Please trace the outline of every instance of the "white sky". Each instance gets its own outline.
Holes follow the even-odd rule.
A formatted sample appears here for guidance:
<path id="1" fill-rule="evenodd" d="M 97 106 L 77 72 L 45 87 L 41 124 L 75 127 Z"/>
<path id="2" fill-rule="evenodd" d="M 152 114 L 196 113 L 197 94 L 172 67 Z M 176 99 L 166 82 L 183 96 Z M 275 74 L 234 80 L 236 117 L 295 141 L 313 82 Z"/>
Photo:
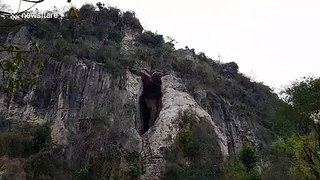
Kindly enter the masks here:
<path id="1" fill-rule="evenodd" d="M 217 60 L 219 54 L 222 58 L 222 62 L 227 62 L 234 61 L 240 66 L 240 72 L 252 77 L 256 80 L 277 89 L 303 76 L 306 76 L 311 74 L 319 76 L 320 58 L 320 0 L 314 0 L 204 0 L 111 0 L 105 1 L 101 0 L 101 2 L 115 6 L 123 10 L 134 10 L 137 16 L 145 29 L 159 32 L 157 33 L 172 37 L 178 41 L 177 47 L 184 47 L 195 48 L 197 52 L 204 52 L 210 57 Z M 65 6 L 67 11 L 69 5 L 66 0 L 46 0 L 42 3 L 35 6 L 40 9 L 52 9 L 54 5 L 61 9 Z M 71 4 L 80 7 L 86 2 L 95 4 L 100 1 L 80 0 L 72 0 Z M 4 3 L 10 4 L 12 9 L 16 11 L 20 0 L 3 0 Z M 22 5 L 22 10 L 29 4 L 24 2 Z"/>

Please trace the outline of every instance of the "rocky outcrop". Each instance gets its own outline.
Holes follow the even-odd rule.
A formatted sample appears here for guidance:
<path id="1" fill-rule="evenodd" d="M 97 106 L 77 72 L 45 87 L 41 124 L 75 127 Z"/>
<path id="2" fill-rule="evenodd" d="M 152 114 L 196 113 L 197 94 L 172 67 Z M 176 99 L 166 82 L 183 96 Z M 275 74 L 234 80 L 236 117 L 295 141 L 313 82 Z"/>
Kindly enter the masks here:
<path id="1" fill-rule="evenodd" d="M 183 122 L 179 121 L 179 113 L 187 111 L 192 111 L 196 122 L 202 122 L 216 135 L 213 144 L 217 144 L 219 151 L 216 156 L 223 158 L 238 151 L 244 142 L 248 142 L 258 147 L 268 143 L 272 138 L 272 133 L 262 126 L 255 118 L 248 116 L 241 116 L 228 101 L 211 91 L 199 89 L 193 95 L 186 89 L 184 81 L 176 76 L 174 72 L 166 75 L 154 73 L 135 73 L 129 70 L 121 74 L 112 74 L 105 65 L 88 60 L 79 59 L 72 56 L 67 56 L 59 61 L 49 60 L 43 70 L 42 79 L 34 89 L 26 91 L 17 91 L 12 94 L 4 94 L 5 82 L 0 75 L 0 129 L 4 131 L 11 131 L 27 124 L 41 124 L 47 122 L 51 125 L 51 135 L 54 146 L 61 148 L 62 159 L 68 162 L 68 167 L 73 168 L 93 157 L 97 158 L 99 154 L 109 154 L 116 152 L 115 161 L 119 168 L 112 167 L 111 169 L 118 169 L 118 176 L 129 179 L 127 175 L 130 170 L 130 155 L 134 153 L 138 154 L 143 174 L 139 174 L 141 179 L 148 180 L 157 180 L 162 178 L 162 171 L 166 162 L 165 150 L 170 149 L 175 143 Z M 122 51 L 126 56 L 130 56 L 129 50 L 132 46 L 135 37 L 141 29 L 133 30 L 125 26 L 125 37 L 122 41 Z M 27 39 L 28 33 L 27 29 L 23 29 L 6 41 L 20 43 L 30 48 L 31 39 Z M 177 50 L 177 55 L 192 62 L 197 60 L 194 50 Z M 238 72 L 237 64 L 229 63 L 224 68 L 226 75 L 231 77 Z"/>
<path id="2" fill-rule="evenodd" d="M 207 112 L 198 105 L 194 98 L 189 95 L 185 90 L 184 86 L 181 82 L 181 80 L 171 75 L 168 75 L 162 78 L 163 105 L 158 118 L 155 123 L 153 127 L 144 135 L 143 140 L 144 144 L 143 155 L 146 173 L 142 177 L 142 179 L 153 179 L 151 180 L 161 179 L 161 171 L 165 165 L 164 150 L 171 147 L 174 143 L 177 135 L 181 127 L 178 118 L 179 112 L 187 111 L 191 109 L 195 114 L 195 118 L 199 121 L 205 121 L 210 122 L 218 137 L 217 141 L 218 141 L 221 150 L 224 155 L 228 153 L 226 141 L 226 137 L 225 137 Z"/>
<path id="3" fill-rule="evenodd" d="M 146 90 L 146 81 L 128 71 L 125 77 L 114 77 L 105 71 L 102 65 L 88 61 L 82 61 L 71 57 L 59 63 L 52 61 L 45 68 L 42 80 L 33 91 L 26 93 L 17 93 L 13 96 L 9 96 L 3 93 L 0 94 L 1 103 L 0 110 L 6 120 L 10 120 L 11 124 L 52 122 L 52 135 L 53 141 L 56 145 L 63 146 L 66 159 L 72 161 L 84 158 L 78 150 L 84 149 L 83 138 L 94 132 L 97 139 L 90 139 L 91 146 L 86 152 L 99 149 L 103 151 L 108 148 L 107 144 L 114 141 L 124 154 L 135 151 L 141 153 L 145 174 L 141 175 L 141 179 L 160 179 L 162 170 L 165 163 L 164 150 L 172 146 L 180 129 L 178 118 L 179 113 L 191 109 L 195 114 L 196 120 L 208 122 L 214 130 L 217 136 L 216 140 L 224 157 L 238 150 L 243 141 L 249 141 L 255 144 L 259 144 L 254 131 L 260 126 L 251 120 L 240 119 L 232 110 L 229 103 L 209 92 L 198 92 L 196 99 L 187 92 L 181 79 L 177 78 L 173 75 L 167 75 L 161 78 L 161 109 L 158 114 L 143 135 L 139 135 L 139 127 L 141 119 L 139 97 L 144 96 L 147 91 L 154 92 L 154 90 Z M 122 80 L 126 82 L 122 90 L 117 85 Z M 205 99 L 208 104 L 206 108 L 198 104 Z"/>

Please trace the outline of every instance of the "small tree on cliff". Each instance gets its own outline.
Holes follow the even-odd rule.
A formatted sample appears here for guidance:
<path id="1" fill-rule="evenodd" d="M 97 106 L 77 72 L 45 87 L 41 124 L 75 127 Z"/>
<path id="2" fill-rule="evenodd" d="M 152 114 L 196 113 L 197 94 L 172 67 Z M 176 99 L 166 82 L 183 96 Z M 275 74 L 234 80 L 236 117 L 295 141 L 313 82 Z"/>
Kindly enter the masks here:
<path id="1" fill-rule="evenodd" d="M 250 146 L 246 145 L 244 145 L 244 146 L 240 153 L 240 159 L 242 163 L 246 168 L 247 172 L 249 172 L 253 170 L 256 165 L 257 160 L 255 154 L 253 150 Z"/>

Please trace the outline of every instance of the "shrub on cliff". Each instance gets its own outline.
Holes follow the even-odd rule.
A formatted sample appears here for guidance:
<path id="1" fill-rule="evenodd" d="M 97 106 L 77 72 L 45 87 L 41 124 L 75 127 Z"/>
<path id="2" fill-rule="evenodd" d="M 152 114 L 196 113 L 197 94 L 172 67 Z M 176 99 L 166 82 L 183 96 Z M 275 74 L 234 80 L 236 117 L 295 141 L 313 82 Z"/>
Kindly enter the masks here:
<path id="1" fill-rule="evenodd" d="M 201 165 L 181 166 L 180 166 L 176 164 L 171 164 L 167 165 L 164 174 L 166 180 L 211 180 L 220 179 L 220 173 L 219 168 L 215 165 L 208 163 L 209 164 Z"/>
<path id="2" fill-rule="evenodd" d="M 190 157 L 195 156 L 198 150 L 198 146 L 194 139 L 192 135 L 192 131 L 191 131 L 187 129 L 183 129 L 181 130 L 180 130 L 177 136 L 178 136 L 178 139 L 179 145 L 182 150 L 185 154 L 186 155 Z"/>
<path id="3" fill-rule="evenodd" d="M 142 33 L 137 39 L 139 43 L 146 45 L 152 48 L 161 47 L 164 45 L 164 40 L 162 35 L 159 35 L 150 31 L 145 31 L 147 32 Z"/>
<path id="4" fill-rule="evenodd" d="M 11 157 L 27 157 L 31 155 L 32 154 L 36 154 L 42 150 L 48 147 L 51 142 L 50 131 L 50 130 L 49 126 L 45 124 L 46 125 L 41 125 L 34 127 L 36 128 L 31 128 L 31 132 L 1 132 L 0 135 L 0 155 L 7 155 Z"/>
<path id="5" fill-rule="evenodd" d="M 25 157 L 29 155 L 31 151 L 31 145 L 30 147 L 31 140 L 30 136 L 27 136 L 24 134 L 13 132 L 1 132 L 0 135 L 0 155 L 7 155 L 11 157 Z"/>
<path id="6" fill-rule="evenodd" d="M 242 163 L 246 168 L 248 172 L 252 170 L 256 165 L 256 161 L 257 163 L 256 157 L 252 148 L 246 145 L 245 145 L 241 151 L 240 154 L 240 159 Z"/>
<path id="7" fill-rule="evenodd" d="M 83 5 L 79 10 L 79 14 L 78 12 L 79 16 L 79 19 L 82 19 L 87 18 L 93 15 L 95 11 L 96 8 L 91 4 L 87 4 Z"/>
<path id="8" fill-rule="evenodd" d="M 33 152 L 36 153 L 49 147 L 51 142 L 51 138 L 50 133 L 51 135 L 51 130 L 48 124 L 42 124 L 44 125 L 40 125 L 36 126 L 32 134 L 33 138 L 32 140 Z"/>
<path id="9" fill-rule="evenodd" d="M 104 45 L 99 48 L 96 53 L 95 59 L 96 61 L 101 63 L 114 62 L 115 62 L 115 64 L 119 57 L 119 51 L 117 47 L 114 45 L 110 44 L 108 45 Z"/>
<path id="10" fill-rule="evenodd" d="M 122 27 L 127 26 L 128 26 L 135 29 L 140 29 L 142 32 L 143 28 L 139 21 L 135 16 L 135 12 L 131 11 L 127 11 L 123 13 L 121 17 L 120 24 Z"/>

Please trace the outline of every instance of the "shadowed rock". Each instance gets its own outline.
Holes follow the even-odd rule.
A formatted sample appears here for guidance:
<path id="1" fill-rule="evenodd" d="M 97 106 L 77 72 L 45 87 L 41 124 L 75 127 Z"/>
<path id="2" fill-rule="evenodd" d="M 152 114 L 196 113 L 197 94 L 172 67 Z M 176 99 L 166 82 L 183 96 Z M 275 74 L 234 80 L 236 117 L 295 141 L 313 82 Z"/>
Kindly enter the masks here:
<path id="1" fill-rule="evenodd" d="M 161 91 L 161 79 L 164 75 L 164 73 L 160 72 L 154 72 L 150 73 L 150 72 L 144 69 L 144 70 L 140 71 L 139 74 L 141 76 L 143 85 L 143 91 L 140 97 L 139 102 L 140 100 L 140 105 L 142 121 L 143 126 L 142 127 L 142 133 L 144 133 L 148 131 L 148 130 L 154 123 L 159 114 L 161 107 L 162 92 Z"/>

